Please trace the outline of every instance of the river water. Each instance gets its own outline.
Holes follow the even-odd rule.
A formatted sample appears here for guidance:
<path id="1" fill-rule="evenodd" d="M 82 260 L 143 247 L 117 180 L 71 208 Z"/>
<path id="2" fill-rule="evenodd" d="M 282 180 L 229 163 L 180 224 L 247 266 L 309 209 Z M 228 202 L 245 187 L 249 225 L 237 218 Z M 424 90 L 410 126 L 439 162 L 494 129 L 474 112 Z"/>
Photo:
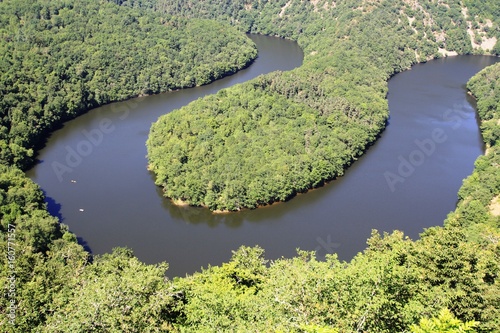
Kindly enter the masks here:
<path id="1" fill-rule="evenodd" d="M 432 61 L 414 66 L 411 70 L 397 75 L 389 81 L 389 104 L 391 115 L 388 126 L 374 146 L 346 171 L 345 175 L 323 187 L 298 196 L 288 202 L 257 209 L 228 214 L 213 214 L 204 208 L 178 207 L 162 197 L 146 167 L 146 141 L 150 126 L 158 117 L 203 96 L 274 70 L 289 70 L 302 65 L 303 54 L 296 43 L 272 37 L 251 36 L 259 50 L 259 57 L 249 68 L 206 86 L 135 99 L 100 107 L 66 124 L 50 136 L 46 146 L 39 154 L 40 163 L 27 173 L 45 191 L 50 212 L 60 218 L 95 255 L 110 252 L 113 247 L 124 246 L 131 248 L 142 261 L 149 263 L 169 262 L 168 276 L 184 276 L 210 264 L 217 265 L 229 259 L 232 251 L 243 245 L 258 245 L 264 248 L 269 259 L 294 256 L 296 249 L 316 250 L 320 258 L 329 253 L 338 253 L 340 258 L 347 260 L 363 249 L 372 229 L 383 231 L 401 230 L 414 239 L 426 227 L 441 225 L 447 214 L 454 209 L 462 179 L 472 172 L 474 160 L 484 151 L 474 111 L 464 85 L 473 74 L 499 59 L 485 56 L 462 56 Z"/>

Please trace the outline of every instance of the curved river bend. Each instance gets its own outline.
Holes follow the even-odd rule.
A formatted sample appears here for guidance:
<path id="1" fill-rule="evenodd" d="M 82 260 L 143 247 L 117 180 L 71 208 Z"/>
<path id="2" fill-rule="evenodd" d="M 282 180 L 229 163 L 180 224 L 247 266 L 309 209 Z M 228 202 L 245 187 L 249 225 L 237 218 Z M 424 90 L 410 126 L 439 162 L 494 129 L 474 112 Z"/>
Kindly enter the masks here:
<path id="1" fill-rule="evenodd" d="M 437 60 L 415 66 L 409 71 L 397 75 L 389 81 L 389 105 L 391 113 L 389 125 L 375 145 L 348 170 L 344 176 L 319 189 L 298 196 L 288 202 L 236 213 L 215 215 L 202 208 L 178 207 L 163 198 L 147 169 L 145 142 L 151 125 L 159 116 L 182 106 L 197 98 L 270 71 L 291 69 L 302 65 L 303 54 L 296 43 L 271 37 L 251 36 L 258 46 L 259 58 L 247 69 L 206 86 L 130 100 L 101 107 L 65 124 L 63 128 L 53 133 L 38 158 L 42 161 L 27 174 L 45 190 L 51 213 L 60 217 L 94 254 L 102 254 L 118 246 L 128 246 L 145 263 L 165 261 L 170 265 L 168 276 L 184 276 L 210 264 L 216 265 L 229 259 L 233 250 L 244 244 L 252 246 L 257 244 L 264 248 L 269 259 L 294 256 L 297 248 L 317 251 L 319 257 L 336 251 L 341 259 L 348 259 L 363 249 L 372 229 L 388 232 L 398 228 L 414 239 L 426 227 L 440 225 L 456 203 L 456 194 L 464 178 L 472 172 L 474 160 L 482 153 L 483 148 L 474 110 L 466 93 L 465 84 L 472 75 L 499 59 L 480 56 L 463 56 Z"/>

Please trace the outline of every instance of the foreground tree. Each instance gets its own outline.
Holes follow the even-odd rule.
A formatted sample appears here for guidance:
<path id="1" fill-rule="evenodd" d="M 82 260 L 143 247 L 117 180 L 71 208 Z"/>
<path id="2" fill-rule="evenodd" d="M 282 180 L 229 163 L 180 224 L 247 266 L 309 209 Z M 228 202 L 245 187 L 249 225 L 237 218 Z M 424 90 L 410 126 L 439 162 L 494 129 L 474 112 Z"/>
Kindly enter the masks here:
<path id="1" fill-rule="evenodd" d="M 473 321 L 469 321 L 464 323 L 455 317 L 453 315 L 448 309 L 444 308 L 444 309 L 440 311 L 437 317 L 429 318 L 425 318 L 421 319 L 419 325 L 413 325 L 411 329 L 412 333 L 476 333 L 474 327 L 476 327 L 477 323 Z"/>

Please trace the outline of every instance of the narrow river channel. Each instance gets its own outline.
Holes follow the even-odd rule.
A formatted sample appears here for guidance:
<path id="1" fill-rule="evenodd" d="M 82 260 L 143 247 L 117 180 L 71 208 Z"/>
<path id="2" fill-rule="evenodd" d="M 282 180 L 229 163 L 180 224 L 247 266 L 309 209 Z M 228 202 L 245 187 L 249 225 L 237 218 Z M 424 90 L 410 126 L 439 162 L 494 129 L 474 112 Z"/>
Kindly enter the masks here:
<path id="1" fill-rule="evenodd" d="M 377 143 L 340 178 L 319 189 L 298 196 L 288 202 L 236 213 L 215 215 L 202 208 L 178 207 L 163 199 L 147 168 L 145 143 L 151 123 L 160 116 L 203 96 L 274 70 L 289 70 L 302 65 L 303 54 L 296 43 L 272 37 L 251 36 L 259 50 L 259 57 L 249 68 L 206 86 L 135 99 L 101 107 L 65 124 L 63 128 L 53 133 L 39 155 L 40 163 L 27 173 L 46 193 L 50 211 L 64 222 L 95 255 L 110 252 L 113 247 L 124 246 L 131 248 L 142 261 L 149 263 L 169 262 L 168 276 L 184 276 L 210 264 L 216 265 L 229 259 L 232 251 L 243 245 L 258 245 L 264 248 L 269 259 L 294 256 L 297 248 L 317 251 L 319 257 L 335 252 L 346 261 L 363 249 L 372 229 L 383 231 L 401 230 L 414 239 L 426 227 L 440 225 L 456 204 L 457 192 L 464 178 L 472 172 L 474 160 L 482 153 L 483 148 L 474 109 L 466 93 L 465 84 L 472 75 L 499 59 L 485 56 L 462 56 L 432 61 L 415 66 L 409 71 L 397 75 L 389 81 L 389 103 L 391 115 L 388 126 Z"/>

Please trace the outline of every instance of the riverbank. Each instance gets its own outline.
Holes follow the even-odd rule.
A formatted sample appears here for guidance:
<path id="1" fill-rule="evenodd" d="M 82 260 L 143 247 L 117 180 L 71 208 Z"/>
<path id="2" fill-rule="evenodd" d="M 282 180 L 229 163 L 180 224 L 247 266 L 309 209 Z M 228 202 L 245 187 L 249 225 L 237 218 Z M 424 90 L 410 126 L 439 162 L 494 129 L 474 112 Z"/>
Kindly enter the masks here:
<path id="1" fill-rule="evenodd" d="M 289 70 L 302 65 L 303 53 L 296 43 L 279 38 L 251 35 L 251 39 L 258 45 L 259 55 L 251 67 L 208 85 L 130 100 L 100 107 L 68 123 L 60 130 L 53 133 L 40 155 L 42 162 L 26 173 L 44 189 L 52 211 L 63 219 L 73 232 L 86 241 L 94 254 L 102 254 L 110 251 L 121 242 L 128 244 L 140 258 L 148 262 L 164 261 L 166 253 L 178 253 L 169 247 L 177 243 L 180 249 L 188 245 L 185 239 L 195 236 L 188 230 L 191 224 L 219 223 L 232 214 L 213 214 L 213 220 L 200 210 L 185 206 L 174 206 L 170 200 L 163 200 L 147 167 L 145 143 L 151 124 L 161 115 L 206 95 L 213 94 L 224 88 L 276 70 Z M 81 157 L 80 165 L 71 166 L 72 172 L 64 173 L 60 182 L 51 166 L 57 163 L 66 164 L 67 149 L 78 151 L 83 142 L 89 141 L 87 135 L 100 128 L 103 118 L 112 126 L 112 131 L 107 131 L 93 148 L 92 153 Z M 192 270 L 192 265 L 199 267 L 210 260 L 211 252 L 206 250 L 199 254 L 198 247 L 204 245 L 203 241 L 185 253 L 196 253 L 197 259 L 185 259 L 176 255 L 168 260 L 172 262 L 170 272 L 181 275 Z M 218 245 L 228 247 L 232 242 L 219 240 Z M 206 242 L 211 243 L 212 233 L 206 233 Z M 228 225 L 237 225 L 236 219 L 229 218 Z M 102 223 L 102 214 L 107 216 L 106 223 Z M 181 225 L 176 226 L 174 221 L 182 221 Z M 85 208 L 85 213 L 78 212 L 80 208 Z M 105 195 L 97 196 L 95 190 Z M 79 183 L 70 183 L 73 178 Z"/>
<path id="2" fill-rule="evenodd" d="M 0 41 L 0 47 L 5 50 L 2 74 L 0 78 L 3 99 L 0 111 L 1 120 L 0 143 L 2 150 L 0 157 L 2 163 L 19 167 L 25 171 L 33 165 L 35 154 L 40 150 L 49 134 L 61 127 L 64 123 L 98 107 L 137 96 L 151 95 L 184 87 L 193 87 L 208 83 L 246 67 L 258 56 L 255 45 L 238 30 L 212 21 L 196 19 L 190 20 L 172 16 L 160 18 L 160 14 L 105 2 L 96 7 L 93 1 L 68 7 L 65 3 L 54 4 L 49 18 L 32 13 L 37 7 L 30 8 L 15 0 L 3 5 L 5 17 L 13 16 L 12 23 L 4 27 L 5 38 Z M 30 26 L 29 39 L 15 38 L 26 24 Z M 130 22 L 123 21 L 122 17 L 130 17 Z"/>
<path id="3" fill-rule="evenodd" d="M 478 202 L 487 197 L 488 191 L 498 189 L 494 177 L 499 162 L 478 161 L 477 170 L 487 170 L 479 188 L 474 183 L 465 203 L 471 209 L 457 212 L 462 221 L 435 228 L 446 202 L 457 203 L 449 179 L 463 179 L 457 172 L 467 156 L 473 156 L 482 143 L 472 109 L 467 105 L 459 79 L 446 79 L 439 94 L 430 84 L 443 77 L 434 64 L 445 64 L 445 60 L 417 67 L 430 71 L 425 81 L 415 69 L 393 77 L 393 88 L 407 88 L 408 94 L 389 94 L 389 105 L 397 96 L 405 102 L 399 113 L 391 113 L 390 125 L 375 145 L 345 172 L 355 176 L 338 178 L 336 186 L 325 187 L 280 205 L 232 214 L 205 214 L 206 210 L 175 206 L 162 198 L 145 167 L 144 140 L 152 118 L 183 102 L 174 98 L 164 105 L 159 94 L 141 99 L 141 106 L 121 118 L 107 106 L 81 116 L 51 136 L 54 151 L 66 152 L 68 147 L 88 147 L 88 134 L 103 124 L 96 114 L 110 119 L 115 126 L 72 170 L 71 181 L 58 182 L 50 165 L 66 157 L 44 158 L 42 164 L 50 168 L 31 172 L 47 190 L 46 197 L 56 214 L 72 221 L 79 236 L 108 247 L 122 247 L 91 258 L 77 242 L 77 237 L 46 210 L 42 191 L 17 168 L 0 165 L 1 226 L 16 243 L 5 265 L 10 285 L 8 298 L 1 299 L 14 324 L 2 320 L 2 332 L 46 332 L 89 331 L 101 326 L 115 331 L 176 330 L 189 332 L 210 331 L 247 331 L 249 326 L 258 331 L 409 331 L 426 318 L 434 318 L 449 308 L 460 321 L 477 321 L 481 332 L 497 329 L 499 323 L 498 256 L 498 219 L 491 219 Z M 328 122 L 340 119 L 370 126 L 371 115 L 367 110 L 384 107 L 375 96 L 386 96 L 385 81 L 391 74 L 408 68 L 416 49 L 424 55 L 435 53 L 435 35 L 442 32 L 447 49 L 466 54 L 470 47 L 460 1 L 424 2 L 292 2 L 283 9 L 281 2 L 257 2 L 250 7 L 238 2 L 211 2 L 193 0 L 171 4 L 188 16 L 201 7 L 201 14 L 242 23 L 250 29 L 298 37 L 318 59 L 306 62 L 300 71 L 272 75 L 261 81 L 269 91 L 251 103 L 263 102 L 276 94 L 317 111 Z M 22 18 L 22 31 L 9 40 L 41 42 L 36 32 L 67 25 L 68 8 L 58 8 L 59 2 L 34 6 L 19 2 L 21 10 L 35 10 Z M 396 127 L 406 133 L 408 141 L 390 139 L 387 152 L 378 156 L 381 164 L 370 163 Z M 19 148 L 24 130 L 31 128 L 33 117 L 10 132 Z M 485 1 L 470 1 L 471 18 L 483 19 Z M 383 176 L 387 170 L 404 179 L 391 191 Z M 149 246 L 152 265 L 145 264 L 122 246 L 137 249 L 136 254 L 145 257 L 143 248 Z M 129 26 L 152 22 L 134 15 L 118 15 Z M 101 30 L 98 15 L 89 15 L 94 20 L 81 31 Z M 467 66 L 452 62 L 448 73 L 463 75 Z M 393 230 L 403 227 L 406 233 L 379 234 L 366 229 Z M 165 279 L 166 270 L 176 276 L 199 270 L 192 277 Z M 412 87 L 400 84 L 408 74 L 417 75 Z M 262 248 L 243 246 L 230 257 L 230 253 L 243 244 L 259 244 L 267 249 L 265 260 Z M 316 132 L 305 132 L 302 138 L 313 146 Z M 348 248 L 355 254 L 347 262 L 338 258 Z M 22 89 L 22 76 L 13 76 L 14 87 Z M 486 223 L 488 228 L 468 228 L 470 222 Z M 23 116 L 23 108 L 12 110 L 13 120 Z M 436 109 L 415 106 L 428 99 Z M 339 130 L 339 148 L 349 143 Z M 169 2 L 162 2 L 161 13 L 170 12 Z M 20 17 L 11 16 L 8 27 L 15 26 Z M 426 96 L 410 103 L 417 90 Z M 48 79 L 48 90 L 66 94 L 65 89 L 53 89 Z M 342 112 L 333 116 L 327 113 L 331 106 Z M 16 1 L 1 1 L 2 10 Z M 454 102 L 450 105 L 437 98 L 444 96 Z M 183 160 L 183 145 L 179 145 L 179 161 Z M 191 89 L 190 94 L 196 95 L 204 87 Z M 432 136 L 436 129 L 447 136 Z M 68 51 L 82 43 L 62 47 Z M 39 92 L 46 86 L 29 86 Z M 104 2 L 90 9 L 110 6 Z M 67 74 L 85 74 L 75 69 Z M 392 144 L 409 150 L 394 150 Z M 28 25 L 26 19 L 41 20 Z M 421 239 L 411 242 L 412 233 Z M 376 82 L 363 79 L 380 77 Z M 289 142 L 285 149 L 296 148 Z M 108 23 L 112 16 L 100 20 Z M 325 96 L 345 97 L 319 99 Z"/>
<path id="4" fill-rule="evenodd" d="M 285 201 L 294 196 L 342 174 L 353 158 L 359 157 L 384 129 L 389 116 L 387 105 L 387 80 L 395 74 L 406 70 L 419 61 L 454 54 L 466 54 L 476 52 L 467 34 L 466 26 L 455 26 L 456 16 L 450 12 L 443 16 L 439 6 L 415 9 L 405 4 L 399 12 L 378 10 L 377 6 L 366 11 L 352 11 L 348 3 L 333 9 L 340 21 L 335 23 L 335 29 L 321 19 L 321 15 L 328 15 L 328 10 L 310 13 L 310 22 L 320 22 L 323 27 L 314 34 L 303 36 L 295 34 L 294 27 L 276 19 L 276 24 L 252 25 L 252 31 L 275 31 L 277 35 L 298 39 L 306 55 L 304 66 L 289 73 L 274 73 L 258 79 L 244 87 L 242 92 L 233 87 L 223 96 L 205 98 L 164 117 L 153 125 L 148 143 L 148 159 L 157 175 L 156 183 L 162 186 L 167 198 L 184 198 L 194 206 L 206 206 L 212 211 L 238 211 L 245 208 L 251 209 L 277 201 Z M 448 32 L 435 25 L 429 27 L 425 17 L 439 16 L 441 21 L 449 21 L 465 35 L 463 39 L 451 37 L 460 35 L 458 31 Z M 244 121 L 243 128 L 222 118 L 227 114 Z M 180 137 L 189 141 L 189 145 L 176 152 L 177 141 Z M 270 119 L 261 116 L 260 105 L 268 107 L 271 115 Z M 344 38 L 339 27 L 349 31 L 349 38 Z M 339 13 L 350 13 L 356 20 L 346 18 Z M 231 135 L 238 135 L 239 145 L 232 141 Z M 286 103 L 281 98 L 286 100 L 288 112 L 278 109 Z M 163 160 L 181 161 L 179 165 L 167 163 Z M 272 107 L 267 106 L 267 100 L 275 100 Z M 281 23 L 291 30 L 286 35 Z M 195 6 L 187 10 L 197 15 Z M 382 36 L 376 48 L 372 43 Z M 467 20 L 471 19 L 466 12 L 461 14 Z M 250 97 L 259 102 L 246 103 Z M 243 161 L 231 161 L 238 155 Z M 235 164 L 228 168 L 224 167 L 229 163 Z M 291 12 L 288 20 L 296 14 Z M 215 109 L 211 114 L 205 110 Z M 189 119 L 194 114 L 196 119 Z"/>

